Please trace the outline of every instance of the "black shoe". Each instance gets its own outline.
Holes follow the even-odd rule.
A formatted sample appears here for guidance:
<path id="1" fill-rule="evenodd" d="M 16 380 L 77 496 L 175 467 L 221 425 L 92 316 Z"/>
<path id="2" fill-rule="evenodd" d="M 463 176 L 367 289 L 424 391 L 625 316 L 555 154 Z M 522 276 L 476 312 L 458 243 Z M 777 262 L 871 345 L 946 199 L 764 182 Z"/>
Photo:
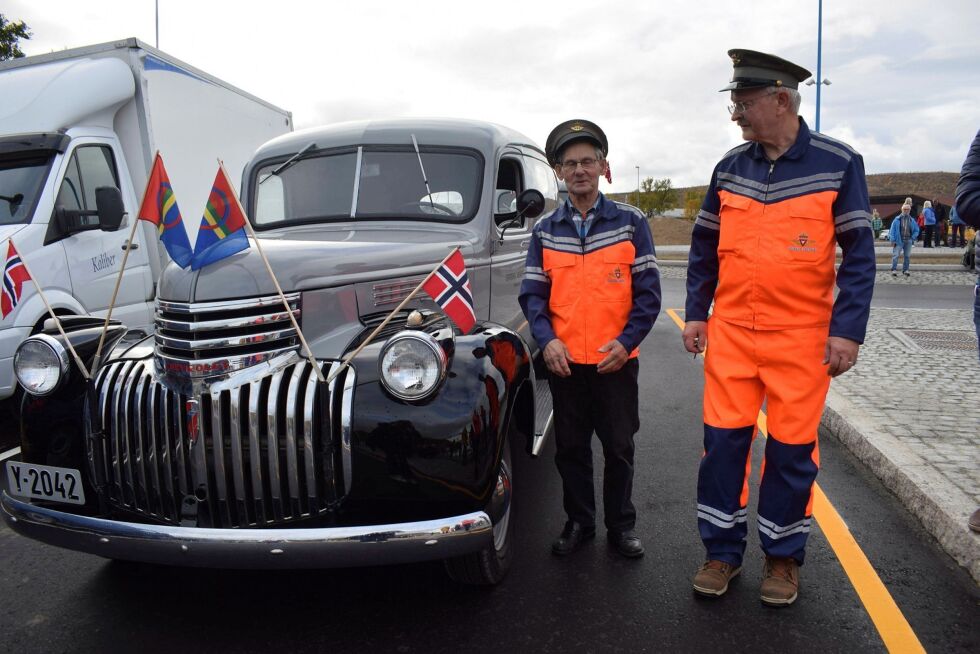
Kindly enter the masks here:
<path id="1" fill-rule="evenodd" d="M 594 538 L 595 534 L 595 526 L 586 527 L 576 522 L 569 520 L 566 523 L 560 535 L 552 544 L 552 553 L 558 555 L 566 555 L 575 551 L 587 540 Z"/>
<path id="2" fill-rule="evenodd" d="M 636 536 L 632 530 L 622 532 L 608 531 L 607 538 L 611 546 L 615 548 L 619 554 L 625 557 L 632 558 L 642 557 L 644 553 L 644 548 L 640 539 Z"/>

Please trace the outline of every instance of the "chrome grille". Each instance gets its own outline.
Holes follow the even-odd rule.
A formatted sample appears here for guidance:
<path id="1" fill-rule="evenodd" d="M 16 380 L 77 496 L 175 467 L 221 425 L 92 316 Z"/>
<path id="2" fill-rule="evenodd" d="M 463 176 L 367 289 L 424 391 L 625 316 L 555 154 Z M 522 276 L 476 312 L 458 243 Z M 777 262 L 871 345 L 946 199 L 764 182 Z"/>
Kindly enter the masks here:
<path id="1" fill-rule="evenodd" d="M 270 362 L 271 372 L 232 387 L 233 380 L 214 385 L 194 398 L 172 391 L 156 379 L 150 359 L 113 362 L 101 370 L 96 381 L 102 430 L 100 438 L 89 439 L 93 473 L 103 478 L 111 505 L 171 523 L 215 527 L 242 527 L 272 525 L 322 513 L 345 494 L 350 485 L 350 411 L 355 372 L 349 368 L 330 383 L 329 389 L 318 383 L 311 364 L 291 352 Z M 325 377 L 339 363 L 321 364 Z"/>
<path id="2" fill-rule="evenodd" d="M 157 355 L 167 369 L 183 371 L 193 377 L 202 377 L 218 372 L 235 371 L 275 357 L 285 352 L 299 348 L 299 338 L 280 297 L 276 295 L 242 300 L 190 303 L 157 300 L 155 341 Z M 284 296 L 298 321 L 301 314 L 300 293 L 293 293 Z"/>

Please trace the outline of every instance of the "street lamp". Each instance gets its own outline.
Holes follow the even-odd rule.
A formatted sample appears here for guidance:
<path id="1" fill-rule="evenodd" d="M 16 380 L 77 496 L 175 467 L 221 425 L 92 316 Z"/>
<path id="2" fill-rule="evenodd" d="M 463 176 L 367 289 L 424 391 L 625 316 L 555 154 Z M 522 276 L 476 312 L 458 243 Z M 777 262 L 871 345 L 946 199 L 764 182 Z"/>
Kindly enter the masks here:
<path id="1" fill-rule="evenodd" d="M 815 117 L 815 123 L 814 130 L 820 132 L 820 88 L 825 85 L 827 86 L 831 85 L 831 81 L 825 77 L 817 86 Z M 803 83 L 808 86 L 812 86 L 816 83 L 815 79 L 811 77 Z"/>
<path id="2" fill-rule="evenodd" d="M 822 78 L 821 67 L 822 43 L 822 0 L 818 0 L 818 11 L 817 70 L 816 79 Z M 814 131 L 820 132 L 820 111 L 821 89 L 822 85 L 830 85 L 831 83 L 828 79 L 824 78 L 817 86 L 816 98 L 815 121 Z M 804 83 L 810 85 L 817 83 L 814 78 L 811 78 Z"/>
<path id="3" fill-rule="evenodd" d="M 635 166 L 637 173 L 637 200 L 636 205 L 639 209 L 640 201 L 640 170 L 639 165 Z"/>

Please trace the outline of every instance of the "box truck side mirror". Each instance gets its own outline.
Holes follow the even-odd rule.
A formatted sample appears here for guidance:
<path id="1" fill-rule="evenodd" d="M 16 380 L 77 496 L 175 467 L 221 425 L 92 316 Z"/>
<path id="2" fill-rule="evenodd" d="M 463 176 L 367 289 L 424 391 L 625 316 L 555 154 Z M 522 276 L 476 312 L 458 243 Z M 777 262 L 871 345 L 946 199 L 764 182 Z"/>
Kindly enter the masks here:
<path id="1" fill-rule="evenodd" d="M 120 190 L 112 185 L 105 187 L 98 187 L 96 190 L 96 204 L 100 230 L 109 232 L 118 230 L 120 228 L 125 211 Z"/>

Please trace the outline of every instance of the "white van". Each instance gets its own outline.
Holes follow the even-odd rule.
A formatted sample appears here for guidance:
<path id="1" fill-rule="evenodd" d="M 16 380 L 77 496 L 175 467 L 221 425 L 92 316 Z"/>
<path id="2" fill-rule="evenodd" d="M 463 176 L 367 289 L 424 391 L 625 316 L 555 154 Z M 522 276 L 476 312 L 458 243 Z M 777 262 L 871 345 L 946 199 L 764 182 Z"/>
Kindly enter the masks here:
<path id="1" fill-rule="evenodd" d="M 134 39 L 113 42 L 0 63 L 0 221 L 0 257 L 6 257 L 6 239 L 11 236 L 57 313 L 105 315 L 122 261 L 127 240 L 156 151 L 160 150 L 192 244 L 195 238 L 220 158 L 235 181 L 256 148 L 271 138 L 292 130 L 292 115 Z M 136 230 L 113 315 L 132 329 L 151 331 L 156 282 L 168 258 L 152 224 L 145 222 Z M 9 397 L 16 387 L 11 361 L 18 343 L 42 326 L 47 314 L 39 294 L 28 284 L 15 310 L 0 322 L 0 400 Z M 96 206 L 96 188 L 115 188 L 120 192 L 102 192 L 103 207 Z"/>

